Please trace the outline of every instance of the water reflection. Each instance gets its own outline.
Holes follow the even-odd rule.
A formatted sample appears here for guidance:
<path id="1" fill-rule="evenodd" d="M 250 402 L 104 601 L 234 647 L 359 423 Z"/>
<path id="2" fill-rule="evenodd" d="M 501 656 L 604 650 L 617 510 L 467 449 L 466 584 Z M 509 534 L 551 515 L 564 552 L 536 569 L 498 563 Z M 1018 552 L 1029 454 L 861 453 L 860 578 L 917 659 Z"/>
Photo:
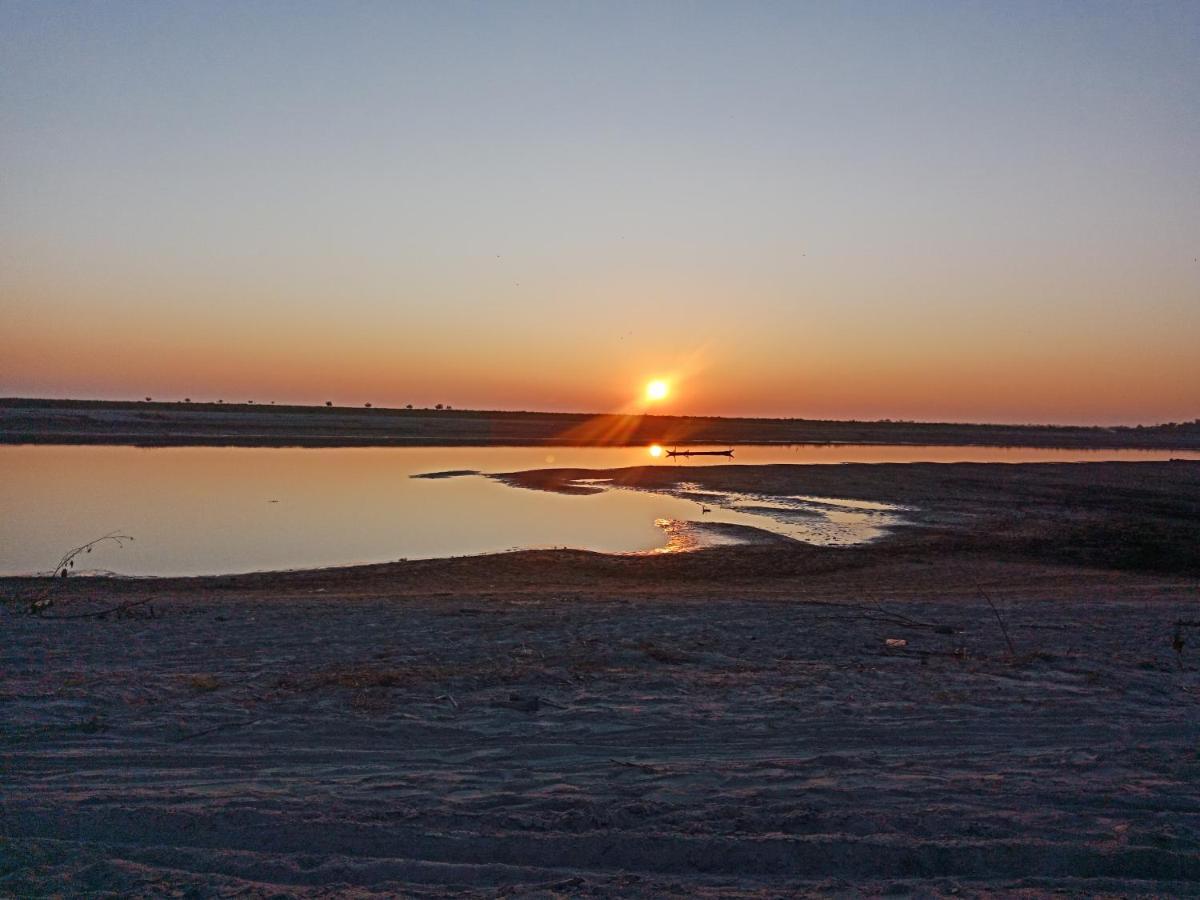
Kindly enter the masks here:
<path id="1" fill-rule="evenodd" d="M 840 444 L 737 445 L 735 459 L 718 456 L 670 457 L 662 446 L 655 443 L 648 451 L 651 456 L 662 456 L 660 464 L 684 466 L 743 464 L 785 464 L 896 463 L 1028 463 L 1039 462 L 1166 461 L 1172 459 L 1200 460 L 1200 450 L 1141 450 L 1119 449 L 1111 450 L 978 446 Z M 691 451 L 726 451 L 729 445 L 687 447 Z M 626 465 L 638 465 L 647 463 L 644 457 L 640 462 Z M 653 447 L 659 447 L 661 453 L 654 453 Z"/>
<path id="2" fill-rule="evenodd" d="M 452 471 L 501 472 L 558 466 L 598 469 L 647 464 L 681 466 L 731 463 L 724 458 L 651 459 L 646 448 L 419 448 L 311 449 L 0 446 L 0 571 L 7 573 L 45 571 L 67 549 L 116 530 L 137 537 L 136 542 L 122 550 L 106 548 L 88 556 L 89 566 L 131 574 L 201 574 L 308 567 L 492 552 L 515 548 L 566 546 L 609 552 L 642 552 L 672 546 L 672 529 L 690 541 L 732 540 L 718 526 L 750 525 L 775 530 L 821 527 L 830 541 L 845 540 L 856 527 L 883 527 L 894 511 L 860 506 L 861 520 L 848 519 L 856 510 L 835 499 L 689 496 L 686 486 L 672 495 L 618 489 L 580 497 L 517 489 L 483 477 L 413 478 L 416 474 Z M 1185 453 L 1107 453 L 986 448 L 820 447 L 738 447 L 737 463 L 956 460 L 1001 461 L 1184 457 Z M 665 530 L 655 520 L 678 523 Z"/>
<path id="3" fill-rule="evenodd" d="M 668 546 L 658 549 L 670 552 L 707 546 L 753 541 L 758 531 L 822 546 L 842 546 L 870 541 L 882 536 L 891 528 L 903 523 L 904 507 L 882 503 L 834 498 L 802 496 L 781 497 L 705 489 L 691 482 L 683 482 L 664 494 L 692 504 L 684 518 L 657 521 L 668 537 Z M 608 478 L 579 478 L 567 484 L 603 488 L 613 491 L 639 493 L 639 489 L 612 486 Z M 735 526 L 742 531 L 721 527 Z"/>

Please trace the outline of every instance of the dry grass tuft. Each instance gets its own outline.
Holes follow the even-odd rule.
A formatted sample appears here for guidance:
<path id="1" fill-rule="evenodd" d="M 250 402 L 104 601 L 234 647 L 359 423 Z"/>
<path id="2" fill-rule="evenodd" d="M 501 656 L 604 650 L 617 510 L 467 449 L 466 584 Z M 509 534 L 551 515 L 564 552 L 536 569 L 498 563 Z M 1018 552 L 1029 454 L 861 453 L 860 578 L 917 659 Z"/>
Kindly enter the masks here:
<path id="1" fill-rule="evenodd" d="M 686 663 L 692 661 L 693 657 L 683 652 L 655 644 L 649 641 L 638 644 L 638 649 L 645 653 L 649 658 L 661 663 L 674 664 Z"/>
<path id="2" fill-rule="evenodd" d="M 214 676 L 209 674 L 190 675 L 186 680 L 187 685 L 196 692 L 209 692 L 217 690 L 221 686 L 221 682 Z"/>

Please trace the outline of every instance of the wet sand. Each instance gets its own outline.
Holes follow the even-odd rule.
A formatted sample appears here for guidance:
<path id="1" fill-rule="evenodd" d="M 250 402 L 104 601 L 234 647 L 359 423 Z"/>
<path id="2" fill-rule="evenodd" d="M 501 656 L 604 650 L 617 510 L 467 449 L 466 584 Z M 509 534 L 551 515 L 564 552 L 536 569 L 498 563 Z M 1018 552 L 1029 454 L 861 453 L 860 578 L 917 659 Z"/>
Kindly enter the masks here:
<path id="1" fill-rule="evenodd" d="M 1163 534 L 1199 527 L 1200 467 L 1191 463 L 1052 467 L 771 467 L 765 471 L 688 471 L 712 487 L 838 496 L 912 503 L 922 510 L 916 524 L 871 547 L 832 549 L 774 543 L 641 558 L 544 551 L 333 570 L 195 579 L 66 579 L 49 613 L 68 616 L 138 603 L 100 619 L 39 619 L 4 613 L 0 663 L 0 894 L 287 895 L 781 896 L 826 893 L 1187 895 L 1200 893 L 1200 630 L 1184 630 L 1180 653 L 1172 645 L 1177 620 L 1200 620 L 1199 569 L 1182 539 L 1157 553 L 1121 551 L 1132 528 Z M 1072 538 L 1053 551 L 1033 539 L 1058 522 Z M 5 597 L 30 596 L 43 582 L 1 579 Z M 627 469 L 603 475 L 645 486 L 659 469 Z M 993 600 L 1016 648 L 1013 656 L 983 593 Z M 545 472 L 523 477 L 545 488 L 563 476 Z"/>
<path id="2" fill-rule="evenodd" d="M 737 494 L 785 497 L 803 495 L 901 505 L 911 526 L 897 529 L 878 553 L 913 552 L 943 564 L 957 553 L 971 552 L 1013 561 L 1033 560 L 1072 564 L 1081 563 L 1117 569 L 1200 575 L 1200 461 L 1155 462 L 1047 463 L 1012 464 L 944 463 L 724 466 L 685 469 L 651 466 L 607 470 L 545 469 L 492 476 L 516 487 L 569 493 L 588 493 L 600 489 L 597 480 L 616 487 L 673 492 L 688 484 Z"/>

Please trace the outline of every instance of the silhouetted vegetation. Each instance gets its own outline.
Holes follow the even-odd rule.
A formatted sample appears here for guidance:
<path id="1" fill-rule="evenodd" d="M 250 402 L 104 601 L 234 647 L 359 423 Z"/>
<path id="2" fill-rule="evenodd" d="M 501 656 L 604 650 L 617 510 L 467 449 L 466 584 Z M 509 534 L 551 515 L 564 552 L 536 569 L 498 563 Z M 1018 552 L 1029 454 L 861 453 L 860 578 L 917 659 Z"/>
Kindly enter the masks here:
<path id="1" fill-rule="evenodd" d="M 133 542 L 134 538 L 129 535 L 113 532 L 68 550 L 63 554 L 50 572 L 46 574 L 46 581 L 27 596 L 5 597 L 2 602 L 7 604 L 24 605 L 30 615 L 41 615 L 57 601 L 57 586 L 63 579 L 67 579 L 75 570 L 78 559 L 83 556 L 90 555 L 96 548 L 106 544 L 113 544 L 118 547 L 124 547 L 126 542 Z M 96 615 L 90 612 L 85 615 Z"/>
<path id="2" fill-rule="evenodd" d="M 158 418 L 135 423 L 120 415 L 126 409 L 146 410 L 144 403 L 0 398 L 0 443 L 92 443 L 133 442 L 150 445 L 223 443 L 267 446 L 280 440 L 292 445 L 371 444 L 549 444 L 585 445 L 609 440 L 626 446 L 676 442 L 681 445 L 888 443 L 960 446 L 1052 447 L 1072 449 L 1200 449 L 1200 423 L 1184 422 L 1152 427 L 1064 427 L 938 423 L 829 421 L 825 420 L 603 415 L 517 411 L 455 410 L 447 402 L 426 409 L 407 404 L 403 409 L 376 407 L 369 418 L 325 400 L 319 417 L 315 406 L 206 403 L 151 403 Z M 343 439 L 339 419 L 359 415 L 360 421 L 346 423 Z M 203 413 L 220 409 L 221 417 L 205 418 Z M 418 424 L 423 415 L 435 420 Z M 454 417 L 439 415 L 453 409 Z"/>

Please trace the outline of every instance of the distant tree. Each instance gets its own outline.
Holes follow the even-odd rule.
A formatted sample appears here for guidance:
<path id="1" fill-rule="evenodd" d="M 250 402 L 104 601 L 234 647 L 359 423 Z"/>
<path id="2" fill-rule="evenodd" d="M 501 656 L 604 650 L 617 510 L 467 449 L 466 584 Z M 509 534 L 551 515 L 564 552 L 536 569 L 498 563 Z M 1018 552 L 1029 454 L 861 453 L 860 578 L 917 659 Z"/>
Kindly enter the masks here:
<path id="1" fill-rule="evenodd" d="M 326 407 L 332 407 L 332 401 L 326 401 L 325 404 Z"/>
<path id="2" fill-rule="evenodd" d="M 412 410 L 413 408 L 413 404 L 409 403 L 411 404 L 407 404 L 405 408 L 409 410 Z"/>
<path id="3" fill-rule="evenodd" d="M 435 406 L 436 411 L 437 410 L 442 410 L 443 408 L 443 404 L 439 403 Z"/>
<path id="4" fill-rule="evenodd" d="M 150 402 L 152 401 L 152 397 L 148 396 L 146 396 L 145 399 L 146 402 Z"/>
<path id="5" fill-rule="evenodd" d="M 191 399 L 189 398 L 185 398 L 184 401 L 186 403 L 191 403 Z"/>
<path id="6" fill-rule="evenodd" d="M 365 404 L 365 408 L 371 408 L 372 406 L 373 405 L 369 402 L 368 402 L 366 403 Z"/>
<path id="7" fill-rule="evenodd" d="M 223 399 L 218 399 L 216 402 L 219 404 L 223 404 Z"/>
<path id="8" fill-rule="evenodd" d="M 448 404 L 446 404 L 444 408 L 449 411 L 452 407 Z"/>
<path id="9" fill-rule="evenodd" d="M 247 403 L 249 405 L 253 405 L 254 401 L 252 400 L 248 400 Z"/>

